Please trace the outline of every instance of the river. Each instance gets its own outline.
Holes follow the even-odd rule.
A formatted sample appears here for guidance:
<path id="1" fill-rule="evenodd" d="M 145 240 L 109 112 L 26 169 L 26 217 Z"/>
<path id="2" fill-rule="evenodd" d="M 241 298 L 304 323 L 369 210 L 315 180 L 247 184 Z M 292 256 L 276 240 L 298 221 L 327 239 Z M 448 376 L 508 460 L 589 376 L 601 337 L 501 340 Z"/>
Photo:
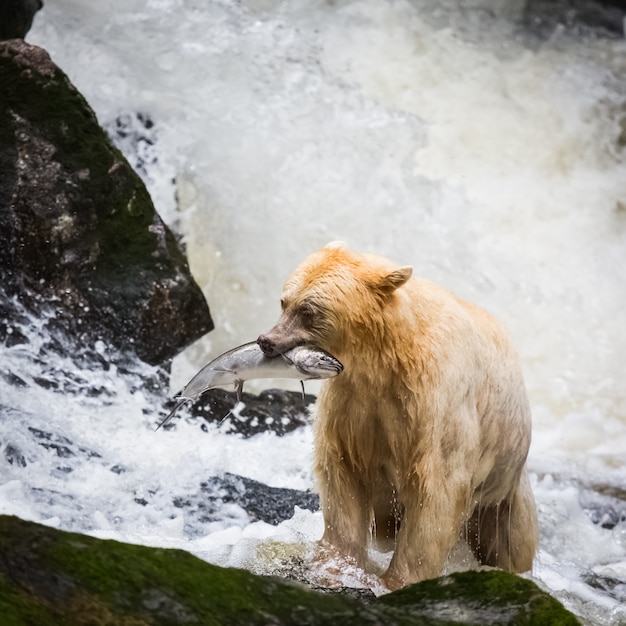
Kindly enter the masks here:
<path id="1" fill-rule="evenodd" d="M 277 527 L 250 520 L 234 505 L 191 534 L 171 496 L 196 491 L 201 478 L 231 472 L 277 487 L 310 488 L 312 436 L 308 427 L 280 438 L 268 433 L 244 440 L 184 418 L 173 430 L 153 432 L 160 404 L 212 357 L 269 329 L 278 315 L 281 282 L 306 255 L 331 240 L 344 239 L 354 248 L 381 253 L 488 309 L 508 326 L 521 356 L 533 410 L 534 432 L 529 464 L 539 509 L 541 543 L 531 576 L 590 624 L 626 624 L 626 185 L 626 41 L 585 29 L 557 28 L 541 38 L 522 23 L 522 2 L 407 0 L 394 1 L 214 0 L 115 0 L 105 3 L 60 0 L 46 2 L 26 40 L 45 48 L 91 104 L 98 117 L 145 180 L 160 214 L 184 242 L 193 273 L 210 303 L 217 329 L 175 359 L 169 388 L 140 391 L 134 381 L 157 372 L 138 363 L 124 370 L 93 366 L 77 372 L 71 362 L 48 363 L 49 386 L 37 381 L 37 321 L 30 326 L 31 348 L 0 347 L 4 365 L 28 383 L 28 393 L 1 380 L 3 403 L 17 409 L 18 421 L 2 420 L 2 436 L 23 452 L 7 464 L 0 492 L 0 510 L 62 528 L 149 545 L 181 547 L 215 563 L 272 572 L 259 547 L 272 545 L 301 554 L 322 534 L 321 514 L 302 511 Z M 358 573 L 346 573 L 342 583 L 368 585 Z M 39 431 L 52 436 L 55 454 L 42 445 Z M 64 444 L 73 454 L 58 455 Z"/>

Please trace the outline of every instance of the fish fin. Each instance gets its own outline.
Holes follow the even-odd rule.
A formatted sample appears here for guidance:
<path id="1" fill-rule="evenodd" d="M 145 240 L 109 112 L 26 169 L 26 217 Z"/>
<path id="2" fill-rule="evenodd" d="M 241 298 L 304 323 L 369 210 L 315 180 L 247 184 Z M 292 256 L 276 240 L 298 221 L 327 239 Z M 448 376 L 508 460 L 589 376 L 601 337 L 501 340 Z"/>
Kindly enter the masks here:
<path id="1" fill-rule="evenodd" d="M 300 380 L 302 393 L 302 399 L 303 405 L 305 402 L 305 393 L 304 380 Z"/>
<path id="2" fill-rule="evenodd" d="M 183 405 L 189 401 L 189 398 L 180 398 L 174 407 L 166 417 L 159 423 L 155 429 L 155 432 L 161 427 L 168 423 L 174 416 L 177 410 L 183 406 Z"/>
<path id="3" fill-rule="evenodd" d="M 241 403 L 241 398 L 243 390 L 244 381 L 239 379 L 235 381 L 236 390 L 236 394 L 237 404 Z"/>
<path id="4" fill-rule="evenodd" d="M 233 415 L 232 410 L 229 410 L 220 421 L 220 425 L 231 415 Z"/>

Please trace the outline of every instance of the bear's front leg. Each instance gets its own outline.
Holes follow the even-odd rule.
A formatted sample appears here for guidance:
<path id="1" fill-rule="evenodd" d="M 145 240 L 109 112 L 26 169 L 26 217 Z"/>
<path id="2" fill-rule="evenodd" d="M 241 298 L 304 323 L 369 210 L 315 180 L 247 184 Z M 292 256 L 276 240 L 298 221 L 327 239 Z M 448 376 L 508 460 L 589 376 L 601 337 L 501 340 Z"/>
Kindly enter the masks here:
<path id="1" fill-rule="evenodd" d="M 400 494 L 404 507 L 404 514 L 400 524 L 394 554 L 387 571 L 383 576 L 383 581 L 389 589 L 394 590 L 425 579 L 441 576 L 448 555 L 459 539 L 459 534 L 467 515 L 468 497 L 467 484 L 460 481 L 455 481 L 448 477 L 445 484 L 434 485 L 432 480 L 423 480 L 407 493 Z"/>
<path id="2" fill-rule="evenodd" d="M 318 488 L 320 495 L 320 502 L 323 513 L 325 529 L 322 539 L 322 545 L 327 548 L 333 548 L 340 554 L 354 558 L 358 567 L 365 568 L 367 561 L 367 551 L 370 535 L 371 513 L 366 490 L 359 477 L 349 471 L 344 463 L 339 462 L 335 465 L 317 468 Z"/>

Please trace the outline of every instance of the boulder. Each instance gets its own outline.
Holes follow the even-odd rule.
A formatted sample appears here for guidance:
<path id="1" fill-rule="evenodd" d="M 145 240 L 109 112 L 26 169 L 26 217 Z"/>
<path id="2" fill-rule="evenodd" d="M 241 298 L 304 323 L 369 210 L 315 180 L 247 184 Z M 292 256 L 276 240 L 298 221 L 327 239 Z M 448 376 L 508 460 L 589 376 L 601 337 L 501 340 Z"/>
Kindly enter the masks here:
<path id="1" fill-rule="evenodd" d="M 0 234 L 3 244 L 0 248 L 0 306 L 4 315 L 4 330 L 0 324 L 0 340 L 6 339 L 13 314 L 23 320 L 25 310 L 46 321 L 51 331 L 62 333 L 69 346 L 93 345 L 99 338 L 122 350 L 129 350 L 151 365 L 164 362 L 214 327 L 202 292 L 190 274 L 186 259 L 174 236 L 156 212 L 143 182 L 105 135 L 89 105 L 44 50 L 16 39 L 0 43 Z"/>
<path id="2" fill-rule="evenodd" d="M 4 624 L 38 624 L 70 626 L 82 624 L 123 624 L 284 625 L 305 624 L 310 625 L 341 624 L 345 626 L 366 624 L 450 626 L 456 624 L 479 624 L 566 626 L 580 624 L 559 602 L 526 579 L 500 571 L 466 572 L 424 582 L 378 598 L 362 600 L 343 593 L 322 593 L 279 578 L 258 576 L 243 570 L 218 567 L 204 562 L 183 551 L 143 547 L 64 532 L 3 515 L 0 519 L 0 611 Z"/>
<path id="3" fill-rule="evenodd" d="M 4 40 L 18 38 L 24 38 L 31 26 L 35 13 L 42 8 L 43 4 L 41 0 L 0 0 L 0 40 Z"/>

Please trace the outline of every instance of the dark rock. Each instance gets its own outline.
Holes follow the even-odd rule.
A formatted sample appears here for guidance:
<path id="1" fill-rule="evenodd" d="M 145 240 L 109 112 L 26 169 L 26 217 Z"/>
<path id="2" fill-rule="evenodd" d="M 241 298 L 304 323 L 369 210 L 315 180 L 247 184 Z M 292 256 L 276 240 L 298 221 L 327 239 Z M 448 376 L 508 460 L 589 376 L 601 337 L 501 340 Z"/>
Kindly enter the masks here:
<path id="1" fill-rule="evenodd" d="M 96 458 L 101 458 L 100 454 L 92 450 L 80 446 L 76 446 L 74 443 L 64 436 L 44 431 L 29 426 L 28 429 L 35 437 L 39 445 L 46 449 L 55 453 L 61 458 L 70 458 L 78 455 L 87 459 Z"/>
<path id="2" fill-rule="evenodd" d="M 170 624 L 305 625 L 415 625 L 494 624 L 564 626 L 579 624 L 576 618 L 531 581 L 503 572 L 468 572 L 424 582 L 367 602 L 339 593 L 323 594 L 278 578 L 257 576 L 245 571 L 214 566 L 181 551 L 157 549 L 119 543 L 61 531 L 3 515 L 0 519 L 0 602 L 3 624 L 45 624 L 49 626 L 71 626 L 81 624 Z"/>
<path id="3" fill-rule="evenodd" d="M 187 262 L 174 237 L 156 213 L 145 186 L 99 126 L 92 110 L 45 51 L 17 40 L 0 43 L 0 238 L 0 278 L 5 329 L 0 329 L 6 340 L 13 314 L 20 315 L 15 299 L 36 317 L 46 317 L 48 328 L 76 346 L 91 345 L 100 338 L 121 350 L 128 350 L 151 364 L 162 363 L 214 327 L 205 299 L 189 272 Z"/>
<path id="4" fill-rule="evenodd" d="M 29 384 L 20 377 L 12 372 L 8 371 L 0 371 L 0 376 L 10 385 L 16 387 L 27 387 Z"/>
<path id="5" fill-rule="evenodd" d="M 622 0 L 527 0 L 524 12 L 524 21 L 526 26 L 532 32 L 543 39 L 551 37 L 557 29 L 563 29 L 576 35 L 616 38 L 624 36 L 624 19 L 626 15 L 626 2 Z"/>
<path id="6" fill-rule="evenodd" d="M 197 493 L 190 493 L 174 498 L 173 505 L 184 510 L 187 535 L 197 535 L 203 532 L 202 525 L 223 519 L 225 505 L 236 504 L 247 513 L 247 522 L 260 520 L 275 525 L 293 517 L 295 506 L 312 511 L 319 511 L 319 496 L 311 491 L 303 491 L 292 489 L 271 487 L 257 481 L 225 472 L 224 476 L 215 476 L 201 483 Z"/>
<path id="7" fill-rule="evenodd" d="M 601 592 L 623 604 L 626 603 L 626 582 L 623 578 L 610 576 L 605 576 L 594 573 L 588 573 L 584 578 L 585 583 L 592 587 L 592 588 L 600 590 Z"/>
<path id="8" fill-rule="evenodd" d="M 0 0 L 0 40 L 14 39 L 19 37 L 23 39 L 31 27 L 34 16 L 43 6 L 42 0 Z"/>
<path id="9" fill-rule="evenodd" d="M 311 491 L 303 491 L 292 489 L 271 487 L 257 481 L 248 478 L 226 473 L 220 480 L 220 489 L 228 491 L 222 498 L 223 502 L 227 503 L 231 502 L 239 505 L 248 513 L 253 520 L 260 520 L 275 525 L 293 517 L 295 506 L 312 511 L 319 510 L 319 496 Z M 201 491 L 206 492 L 210 490 L 211 481 L 201 484 Z"/>
<path id="10" fill-rule="evenodd" d="M 9 442 L 6 446 L 4 450 L 4 456 L 8 463 L 15 466 L 20 467 L 26 467 L 27 463 L 25 458 L 23 454 L 19 448 Z"/>
<path id="11" fill-rule="evenodd" d="M 594 485 L 590 487 L 581 486 L 580 491 L 580 499 L 581 505 L 588 515 L 593 523 L 610 530 L 621 523 L 626 523 L 626 490 L 608 485 Z"/>
<path id="12" fill-rule="evenodd" d="M 274 389 L 266 390 L 257 395 L 246 393 L 242 394 L 243 409 L 235 414 L 233 410 L 237 404 L 236 393 L 218 389 L 212 389 L 204 393 L 200 400 L 186 409 L 178 411 L 181 416 L 185 414 L 203 418 L 209 422 L 222 424 L 224 429 L 247 438 L 263 432 L 272 432 L 281 436 L 309 423 L 308 410 L 315 401 L 315 396 L 308 394 L 304 396 L 297 392 Z M 166 412 L 163 417 L 174 407 L 176 402 L 172 401 L 165 406 Z M 166 429 L 173 427 L 175 420 L 166 425 Z"/>

